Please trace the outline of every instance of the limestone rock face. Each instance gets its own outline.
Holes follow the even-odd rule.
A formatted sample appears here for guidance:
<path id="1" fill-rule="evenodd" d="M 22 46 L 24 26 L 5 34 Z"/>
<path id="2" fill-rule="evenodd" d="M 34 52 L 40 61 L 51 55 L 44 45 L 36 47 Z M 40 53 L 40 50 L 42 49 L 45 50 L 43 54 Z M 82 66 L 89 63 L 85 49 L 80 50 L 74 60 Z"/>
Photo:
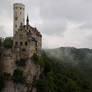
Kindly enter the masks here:
<path id="1" fill-rule="evenodd" d="M 23 71 L 23 75 L 25 79 L 26 83 L 22 84 L 18 83 L 15 83 L 13 80 L 13 78 L 11 74 L 11 78 L 5 82 L 5 86 L 2 92 L 37 92 L 37 89 L 33 87 L 32 86 L 32 85 L 34 81 L 34 80 L 38 80 L 39 79 L 41 68 L 40 70 L 40 65 L 34 63 L 36 62 L 30 59 L 29 59 L 26 61 L 26 65 L 24 67 L 20 67 L 16 66 L 16 69 L 18 69 Z"/>
<path id="2" fill-rule="evenodd" d="M 17 84 L 12 81 L 7 81 L 5 85 L 5 87 L 2 92 L 28 92 L 29 88 L 30 87 L 28 87 L 25 85 L 21 84 Z M 30 89 L 30 90 L 31 90 L 32 89 Z"/>
<path id="3" fill-rule="evenodd" d="M 15 62 L 15 56 L 13 52 L 12 53 L 12 49 L 5 49 L 4 47 L 2 54 L 1 60 L 2 70 L 1 68 L 2 72 L 11 74 L 12 75 L 14 70 L 16 67 L 14 60 Z"/>
<path id="4" fill-rule="evenodd" d="M 5 85 L 5 87 L 2 92 L 37 92 L 37 89 L 34 87 L 33 89 L 30 85 L 30 87 L 26 85 L 21 84 L 17 84 L 12 81 L 7 81 Z"/>
<path id="5" fill-rule="evenodd" d="M 33 79 L 39 79 L 41 69 L 40 71 L 40 65 L 36 64 L 35 65 L 35 61 L 33 61 L 30 59 L 29 58 L 26 62 L 26 66 L 24 67 L 17 67 L 24 72 L 24 77 L 26 78 L 26 82 L 29 84 L 31 84 L 33 81 Z"/>

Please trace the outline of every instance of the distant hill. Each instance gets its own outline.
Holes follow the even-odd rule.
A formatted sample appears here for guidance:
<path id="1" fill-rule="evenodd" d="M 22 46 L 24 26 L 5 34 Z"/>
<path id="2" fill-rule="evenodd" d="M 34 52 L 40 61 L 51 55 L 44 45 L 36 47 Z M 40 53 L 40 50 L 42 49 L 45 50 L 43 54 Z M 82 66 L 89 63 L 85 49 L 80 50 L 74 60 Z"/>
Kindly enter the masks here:
<path id="1" fill-rule="evenodd" d="M 71 66 L 72 65 L 78 67 L 78 69 L 82 69 L 80 70 L 90 73 L 92 76 L 92 49 L 85 48 L 79 49 L 71 47 L 60 47 L 62 48 L 50 49 L 45 50 L 46 53 L 48 57 L 51 57 L 56 58 L 63 62 L 63 63 L 67 64 Z"/>

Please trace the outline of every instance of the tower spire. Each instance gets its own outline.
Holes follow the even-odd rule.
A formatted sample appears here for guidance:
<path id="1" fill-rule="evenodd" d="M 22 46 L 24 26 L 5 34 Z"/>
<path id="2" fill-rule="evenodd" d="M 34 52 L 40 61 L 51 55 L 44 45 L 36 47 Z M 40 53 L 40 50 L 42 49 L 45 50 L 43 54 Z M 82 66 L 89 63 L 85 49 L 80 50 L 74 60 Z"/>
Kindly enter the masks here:
<path id="1" fill-rule="evenodd" d="M 27 14 L 27 17 L 26 22 L 28 26 L 29 24 L 29 18 Z"/>

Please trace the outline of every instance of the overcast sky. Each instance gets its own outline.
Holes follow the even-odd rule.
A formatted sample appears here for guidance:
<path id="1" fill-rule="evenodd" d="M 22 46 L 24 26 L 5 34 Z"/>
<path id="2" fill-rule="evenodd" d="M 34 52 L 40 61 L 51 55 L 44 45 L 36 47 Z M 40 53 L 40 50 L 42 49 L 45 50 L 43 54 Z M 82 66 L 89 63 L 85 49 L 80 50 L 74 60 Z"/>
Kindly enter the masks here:
<path id="1" fill-rule="evenodd" d="M 92 0 L 0 0 L 1 1 L 0 6 L 0 36 L 4 37 L 9 36 L 11 36 L 13 33 L 13 3 L 17 2 L 21 3 L 20 2 L 25 4 L 26 11 L 25 12 L 25 18 L 28 13 L 30 20 L 30 25 L 34 27 L 38 27 L 36 28 L 42 33 L 43 37 L 43 48 L 55 48 L 64 46 L 67 47 L 87 48 L 92 48 Z"/>

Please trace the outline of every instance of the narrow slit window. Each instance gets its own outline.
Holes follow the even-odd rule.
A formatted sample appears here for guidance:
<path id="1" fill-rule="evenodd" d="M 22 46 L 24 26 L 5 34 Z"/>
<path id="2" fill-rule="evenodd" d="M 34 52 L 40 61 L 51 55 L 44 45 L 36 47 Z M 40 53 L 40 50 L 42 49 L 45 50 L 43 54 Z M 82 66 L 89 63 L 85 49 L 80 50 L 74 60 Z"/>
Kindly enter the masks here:
<path id="1" fill-rule="evenodd" d="M 15 42 L 15 45 L 18 45 L 18 42 Z"/>
<path id="2" fill-rule="evenodd" d="M 26 47 L 28 44 L 26 41 L 25 43 Z"/>
<path id="3" fill-rule="evenodd" d="M 23 44 L 23 42 L 20 42 L 20 46 L 24 45 Z"/>

